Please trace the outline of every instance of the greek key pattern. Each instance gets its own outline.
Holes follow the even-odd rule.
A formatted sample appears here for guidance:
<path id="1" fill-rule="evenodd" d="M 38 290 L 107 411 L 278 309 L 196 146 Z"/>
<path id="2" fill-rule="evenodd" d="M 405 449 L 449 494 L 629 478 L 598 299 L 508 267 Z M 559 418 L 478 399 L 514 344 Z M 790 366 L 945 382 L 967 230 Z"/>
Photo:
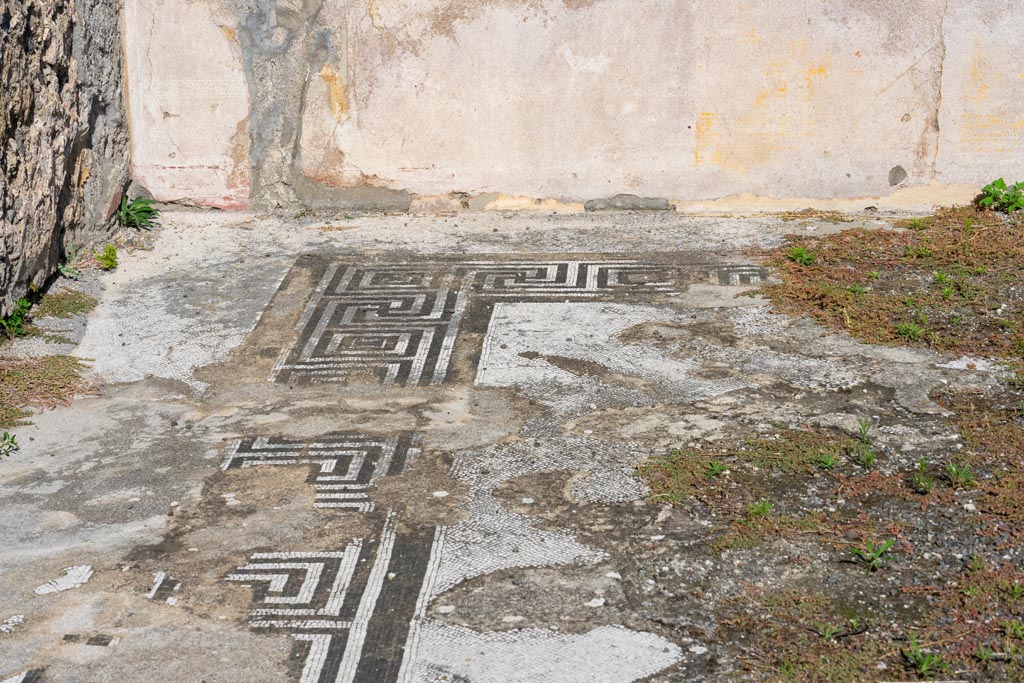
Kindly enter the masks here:
<path id="1" fill-rule="evenodd" d="M 311 466 L 309 481 L 315 490 L 315 506 L 321 508 L 339 508 L 369 513 L 374 507 L 367 492 L 381 476 L 402 472 L 411 460 L 419 454 L 418 439 L 413 434 L 407 433 L 384 437 L 345 433 L 335 433 L 311 443 L 261 436 L 237 441 L 229 447 L 221 466 L 223 470 L 261 466 L 283 466 L 300 465 Z"/>
<path id="2" fill-rule="evenodd" d="M 397 680 L 409 647 L 410 628 L 422 609 L 421 587 L 428 574 L 436 530 L 397 532 L 393 513 L 388 515 L 382 530 L 373 542 L 355 538 L 340 551 L 284 552 L 254 553 L 249 562 L 224 579 L 250 586 L 255 594 L 248 624 L 254 629 L 287 633 L 294 639 L 293 653 L 299 683 L 389 683 Z"/>
<path id="3" fill-rule="evenodd" d="M 469 307 L 476 305 L 489 306 L 499 300 L 533 301 L 608 300 L 627 294 L 675 291 L 667 268 L 625 260 L 608 261 L 468 261 L 446 264 L 385 264 L 366 266 L 329 262 L 299 323 L 299 341 L 284 353 L 272 372 L 272 381 L 304 383 L 343 382 L 356 373 L 369 374 L 384 385 L 437 385 L 447 381 L 453 351 Z"/>

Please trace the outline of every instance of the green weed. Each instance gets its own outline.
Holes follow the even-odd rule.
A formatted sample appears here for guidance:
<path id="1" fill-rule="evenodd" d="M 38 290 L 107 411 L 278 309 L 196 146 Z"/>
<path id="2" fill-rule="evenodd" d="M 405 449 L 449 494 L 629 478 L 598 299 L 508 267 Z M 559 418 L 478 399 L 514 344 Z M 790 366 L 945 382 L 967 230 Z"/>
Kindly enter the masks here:
<path id="1" fill-rule="evenodd" d="M 903 656 L 914 671 L 919 675 L 926 678 L 932 678 L 947 667 L 940 655 L 932 653 L 926 653 L 922 651 L 915 636 L 912 635 L 908 637 L 909 644 L 907 649 L 902 650 Z"/>
<path id="2" fill-rule="evenodd" d="M 28 317 L 28 313 L 31 308 L 31 304 L 26 298 L 20 298 L 16 301 L 14 310 L 7 316 L 0 319 L 0 331 L 9 339 L 26 336 L 28 332 L 26 325 Z"/>
<path id="3" fill-rule="evenodd" d="M 925 330 L 917 324 L 912 322 L 903 322 L 896 325 L 896 334 L 899 336 L 912 341 L 917 341 L 921 340 Z"/>
<path id="4" fill-rule="evenodd" d="M 1019 640 L 1024 640 L 1024 622 L 1016 621 L 1007 621 L 1002 624 L 1002 630 L 1007 637 Z"/>
<path id="5" fill-rule="evenodd" d="M 815 622 L 814 629 L 818 635 L 827 640 L 833 640 L 844 632 L 843 628 L 820 623 L 821 622 Z"/>
<path id="6" fill-rule="evenodd" d="M 7 456 L 20 449 L 20 445 L 17 442 L 16 436 L 5 431 L 0 438 L 0 458 Z"/>
<path id="7" fill-rule="evenodd" d="M 81 274 L 76 266 L 79 256 L 77 246 L 71 245 L 68 249 L 66 254 L 67 258 L 65 262 L 58 265 L 58 270 L 63 277 L 70 279 L 77 279 Z"/>
<path id="8" fill-rule="evenodd" d="M 946 464 L 945 471 L 947 479 L 954 488 L 962 488 L 964 489 L 972 487 L 975 483 L 975 475 L 969 464 L 960 465 L 951 462 Z"/>
<path id="9" fill-rule="evenodd" d="M 803 246 L 792 246 L 788 252 L 788 259 L 802 266 L 811 266 L 815 260 L 815 254 Z"/>
<path id="10" fill-rule="evenodd" d="M 838 462 L 838 458 L 832 453 L 825 453 L 816 460 L 816 464 L 820 469 L 829 470 L 837 466 Z"/>
<path id="11" fill-rule="evenodd" d="M 112 270 L 116 268 L 118 264 L 117 248 L 112 244 L 107 244 L 101 252 L 93 252 L 99 266 L 104 270 Z"/>
<path id="12" fill-rule="evenodd" d="M 154 225 L 160 214 L 159 210 L 152 206 L 153 200 L 137 197 L 129 202 L 126 194 L 122 199 L 117 213 L 118 219 L 123 226 L 140 229 L 149 229 Z"/>
<path id="13" fill-rule="evenodd" d="M 926 495 L 932 491 L 935 482 L 933 478 L 928 475 L 926 462 L 923 459 L 918 462 L 917 468 L 912 476 L 912 486 L 915 491 L 921 494 Z"/>
<path id="14" fill-rule="evenodd" d="M 1009 187 L 1003 178 L 998 178 L 982 188 L 982 193 L 977 202 L 980 207 L 993 210 L 1009 213 L 1024 209 L 1024 182 L 1017 182 Z"/>
<path id="15" fill-rule="evenodd" d="M 851 552 L 856 558 L 866 565 L 869 572 L 874 572 L 883 567 L 887 560 L 886 555 L 895 543 L 895 540 L 889 540 L 877 545 L 870 540 L 866 540 L 864 548 L 854 548 Z"/>
<path id="16" fill-rule="evenodd" d="M 774 508 L 774 504 L 770 501 L 766 500 L 762 500 L 747 506 L 747 515 L 751 517 L 758 518 L 766 517 L 771 513 Z"/>
<path id="17" fill-rule="evenodd" d="M 855 284 L 847 287 L 847 291 L 852 294 L 856 295 L 860 295 L 865 293 L 869 290 L 863 285 L 859 284 Z"/>
<path id="18" fill-rule="evenodd" d="M 711 460 L 706 469 L 706 476 L 710 479 L 725 473 L 729 470 L 726 465 L 716 460 Z"/>

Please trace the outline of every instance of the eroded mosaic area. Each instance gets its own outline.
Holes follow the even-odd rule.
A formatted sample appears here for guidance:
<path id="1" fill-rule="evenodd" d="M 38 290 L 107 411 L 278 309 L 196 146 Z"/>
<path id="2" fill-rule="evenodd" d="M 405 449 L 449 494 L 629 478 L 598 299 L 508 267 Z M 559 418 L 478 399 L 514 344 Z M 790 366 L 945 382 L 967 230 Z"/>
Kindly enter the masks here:
<path id="1" fill-rule="evenodd" d="M 309 481 L 315 489 L 315 506 L 321 508 L 336 508 L 367 512 L 374 508 L 367 492 L 380 476 L 402 472 L 409 462 L 419 454 L 418 440 L 414 435 L 406 433 L 385 437 L 338 433 L 326 436 L 318 442 L 310 443 L 267 437 L 258 437 L 239 440 L 229 448 L 222 465 L 222 470 L 260 466 L 282 466 L 301 465 L 312 466 Z"/>

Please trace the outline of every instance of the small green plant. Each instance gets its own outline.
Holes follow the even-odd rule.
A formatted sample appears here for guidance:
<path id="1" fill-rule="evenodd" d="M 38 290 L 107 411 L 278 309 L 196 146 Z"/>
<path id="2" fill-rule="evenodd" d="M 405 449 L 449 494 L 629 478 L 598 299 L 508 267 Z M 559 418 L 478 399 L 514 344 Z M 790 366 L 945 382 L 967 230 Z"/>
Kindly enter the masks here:
<path id="1" fill-rule="evenodd" d="M 81 273 L 76 267 L 78 260 L 78 247 L 72 244 L 68 249 L 66 254 L 67 260 L 63 263 L 58 265 L 58 270 L 63 277 L 70 279 L 77 279 Z"/>
<path id="2" fill-rule="evenodd" d="M 93 252 L 99 266 L 104 270 L 112 270 L 116 268 L 118 264 L 118 256 L 116 247 L 112 244 L 107 244 L 101 252 Z"/>
<path id="3" fill-rule="evenodd" d="M 978 597 L 982 595 L 982 591 L 980 587 L 974 586 L 968 586 L 963 589 L 963 594 L 968 597 Z"/>
<path id="4" fill-rule="evenodd" d="M 951 300 L 954 293 L 954 287 L 950 286 L 947 286 L 942 288 L 942 296 L 943 300 L 947 301 Z"/>
<path id="5" fill-rule="evenodd" d="M 930 493 L 934 486 L 934 479 L 928 475 L 926 462 L 923 459 L 918 462 L 917 467 L 912 477 L 912 486 L 915 491 L 923 495 Z"/>
<path id="6" fill-rule="evenodd" d="M 826 453 L 818 457 L 815 464 L 822 470 L 830 470 L 837 466 L 838 460 L 834 454 L 830 453 Z"/>
<path id="7" fill-rule="evenodd" d="M 706 469 L 706 474 L 707 478 L 711 479 L 723 474 L 728 471 L 727 465 L 715 460 L 711 460 Z"/>
<path id="8" fill-rule="evenodd" d="M 916 323 L 910 322 L 898 323 L 896 327 L 896 334 L 899 336 L 911 341 L 920 341 L 924 333 L 924 329 Z"/>
<path id="9" fill-rule="evenodd" d="M 858 439 L 861 443 L 866 445 L 870 444 L 870 433 L 873 425 L 871 420 L 868 418 L 861 418 L 858 422 Z"/>
<path id="10" fill-rule="evenodd" d="M 985 663 L 993 660 L 996 653 L 994 649 L 984 644 L 979 644 L 973 654 L 974 658 L 980 662 Z"/>
<path id="11" fill-rule="evenodd" d="M 137 197 L 129 202 L 127 196 L 123 195 L 117 214 L 121 224 L 127 227 L 141 229 L 150 229 L 155 223 L 161 212 L 152 206 L 153 200 Z"/>
<path id="12" fill-rule="evenodd" d="M 766 500 L 762 500 L 747 506 L 747 513 L 749 517 L 762 518 L 768 516 L 774 508 L 774 504 L 770 501 Z"/>
<path id="13" fill-rule="evenodd" d="M 872 445 L 870 433 L 872 428 L 872 421 L 868 418 L 863 418 L 858 421 L 858 433 L 855 451 L 856 460 L 857 464 L 866 469 L 871 469 L 877 460 L 877 454 Z"/>
<path id="14" fill-rule="evenodd" d="M 857 284 L 851 285 L 846 288 L 849 293 L 856 295 L 860 295 L 865 293 L 869 290 L 863 285 L 858 283 Z"/>
<path id="15" fill-rule="evenodd" d="M 921 649 L 915 636 L 911 635 L 908 639 L 909 644 L 907 648 L 901 651 L 904 657 L 913 670 L 920 676 L 927 678 L 931 678 L 947 668 L 940 655 L 932 653 L 926 653 Z"/>
<path id="16" fill-rule="evenodd" d="M 946 477 L 950 484 L 955 488 L 969 488 L 975 484 L 975 475 L 969 464 L 959 465 L 953 462 L 948 462 L 945 468 Z"/>
<path id="17" fill-rule="evenodd" d="M 843 628 L 817 622 L 814 623 L 814 630 L 821 638 L 828 640 L 833 640 L 844 632 Z"/>
<path id="18" fill-rule="evenodd" d="M 815 254 L 803 246 L 792 246 L 789 250 L 787 255 L 790 260 L 802 266 L 811 266 L 815 260 Z"/>
<path id="19" fill-rule="evenodd" d="M 17 442 L 16 436 L 5 431 L 0 438 L 0 458 L 7 456 L 20 449 L 20 445 Z"/>
<path id="20" fill-rule="evenodd" d="M 927 221 L 923 218 L 919 217 L 915 217 L 910 219 L 905 222 L 905 226 L 910 229 L 916 231 L 924 229 L 927 227 Z"/>
<path id="21" fill-rule="evenodd" d="M 875 281 L 879 280 L 880 276 L 880 271 L 875 270 L 873 271 L 869 271 L 868 274 L 868 278 L 871 280 Z"/>
<path id="22" fill-rule="evenodd" d="M 1024 640 L 1024 622 L 1018 621 L 1008 621 L 1003 623 L 1002 628 L 1005 635 L 1013 639 Z"/>
<path id="23" fill-rule="evenodd" d="M 931 257 L 933 254 L 931 247 L 925 243 L 914 245 L 906 245 L 904 252 L 905 257 L 912 259 L 923 259 Z"/>
<path id="24" fill-rule="evenodd" d="M 1004 587 L 1004 591 L 1010 599 L 1017 600 L 1024 599 L 1024 584 L 1017 582 L 1007 583 Z"/>
<path id="25" fill-rule="evenodd" d="M 934 283 L 940 285 L 946 285 L 951 284 L 952 280 L 951 276 L 946 273 L 939 271 L 934 274 Z"/>
<path id="26" fill-rule="evenodd" d="M 885 556 L 895 543 L 893 539 L 877 545 L 870 540 L 866 540 L 864 548 L 855 548 L 851 551 L 856 558 L 866 565 L 869 572 L 874 572 L 883 567 L 887 560 Z"/>
<path id="27" fill-rule="evenodd" d="M 29 310 L 31 309 L 31 302 L 24 298 L 19 298 L 15 303 L 15 309 L 7 316 L 0 319 L 0 329 L 8 339 L 25 336 L 28 332 L 26 325 Z"/>
<path id="28" fill-rule="evenodd" d="M 1003 178 L 998 178 L 982 188 L 982 193 L 977 202 L 980 207 L 987 209 L 1000 211 L 1006 213 L 1012 213 L 1019 210 L 1024 209 L 1024 182 L 1017 182 L 1009 187 Z"/>

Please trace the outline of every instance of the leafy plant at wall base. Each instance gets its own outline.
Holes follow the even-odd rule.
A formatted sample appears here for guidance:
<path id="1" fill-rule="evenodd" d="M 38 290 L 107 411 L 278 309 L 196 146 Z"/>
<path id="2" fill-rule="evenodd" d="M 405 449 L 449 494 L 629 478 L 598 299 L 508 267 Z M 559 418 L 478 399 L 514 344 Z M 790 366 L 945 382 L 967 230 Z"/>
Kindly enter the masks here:
<path id="1" fill-rule="evenodd" d="M 138 197 L 129 202 L 127 196 L 122 196 L 117 215 L 122 225 L 133 228 L 148 229 L 154 225 L 160 213 L 158 209 L 154 208 L 152 200 Z"/>
<path id="2" fill-rule="evenodd" d="M 28 332 L 25 326 L 27 315 L 31 307 L 31 303 L 26 298 L 19 298 L 15 304 L 15 309 L 6 318 L 0 318 L 0 329 L 6 337 L 10 339 L 25 336 Z"/>
<path id="3" fill-rule="evenodd" d="M 0 457 L 7 456 L 20 449 L 20 445 L 18 444 L 15 436 L 5 431 L 0 438 Z"/>
<path id="4" fill-rule="evenodd" d="M 96 261 L 103 270 L 112 270 L 117 267 L 118 261 L 117 250 L 115 246 L 111 244 L 107 244 L 104 248 L 102 252 L 95 252 Z"/>
<path id="5" fill-rule="evenodd" d="M 998 178 L 984 187 L 977 203 L 984 208 L 1009 213 L 1024 209 L 1024 182 L 1018 182 L 1009 187 L 1003 178 Z"/>

